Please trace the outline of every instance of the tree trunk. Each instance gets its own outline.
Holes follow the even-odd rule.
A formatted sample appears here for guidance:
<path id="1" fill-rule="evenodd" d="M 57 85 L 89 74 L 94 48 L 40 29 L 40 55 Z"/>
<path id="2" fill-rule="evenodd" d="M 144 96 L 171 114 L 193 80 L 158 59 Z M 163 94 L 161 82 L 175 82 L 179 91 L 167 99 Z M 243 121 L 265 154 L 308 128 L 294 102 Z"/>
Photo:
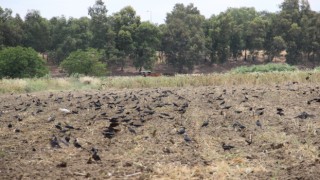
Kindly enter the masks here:
<path id="1" fill-rule="evenodd" d="M 247 61 L 247 50 L 245 50 L 245 56 L 244 61 Z"/>

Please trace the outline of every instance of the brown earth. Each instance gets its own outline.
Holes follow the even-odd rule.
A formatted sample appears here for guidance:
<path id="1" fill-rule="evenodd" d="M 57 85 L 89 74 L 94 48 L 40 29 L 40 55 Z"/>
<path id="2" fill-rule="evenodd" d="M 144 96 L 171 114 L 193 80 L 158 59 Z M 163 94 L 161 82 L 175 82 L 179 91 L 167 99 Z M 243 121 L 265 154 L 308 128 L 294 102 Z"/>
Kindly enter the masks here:
<path id="1" fill-rule="evenodd" d="M 218 86 L 202 87 L 117 90 L 58 92 L 46 92 L 26 94 L 14 94 L 0 95 L 0 179 L 177 179 L 320 179 L 320 85 L 289 83 L 273 87 L 256 86 L 250 87 L 226 87 Z M 230 151 L 227 146 L 222 147 L 222 143 L 234 146 Z M 72 113 L 64 113 L 60 108 L 68 109 Z M 181 128 L 185 128 L 185 135 L 181 132 Z M 257 126 L 257 119 L 263 126 Z"/>

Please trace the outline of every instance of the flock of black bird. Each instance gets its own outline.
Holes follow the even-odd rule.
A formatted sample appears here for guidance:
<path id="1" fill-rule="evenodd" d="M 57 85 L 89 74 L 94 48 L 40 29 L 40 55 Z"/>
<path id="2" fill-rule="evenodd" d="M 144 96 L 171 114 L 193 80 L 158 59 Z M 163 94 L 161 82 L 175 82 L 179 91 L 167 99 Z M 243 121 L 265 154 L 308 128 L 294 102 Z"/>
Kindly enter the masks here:
<path id="1" fill-rule="evenodd" d="M 93 125 L 97 121 L 104 121 L 106 125 L 101 131 L 100 135 L 107 139 L 111 140 L 117 137 L 118 133 L 124 131 L 133 136 L 139 134 L 140 128 L 150 121 L 167 120 L 175 121 L 176 133 L 187 145 L 197 142 L 192 136 L 191 128 L 180 122 L 187 116 L 188 109 L 194 107 L 192 103 L 193 99 L 189 97 L 181 95 L 172 90 L 156 89 L 150 90 L 137 90 L 119 93 L 107 92 L 88 92 L 84 93 L 70 92 L 66 94 L 65 92 L 50 92 L 46 98 L 41 98 L 31 94 L 21 95 L 12 95 L 15 100 L 11 102 L 1 103 L 0 119 L 2 123 L 7 122 L 7 127 L 12 130 L 15 126 L 15 122 L 10 120 L 5 121 L 2 117 L 9 118 L 6 114 L 14 114 L 12 118 L 18 122 L 25 121 L 29 116 L 40 118 L 38 123 L 47 123 L 54 127 L 47 131 L 52 133 L 49 144 L 52 149 L 59 149 L 65 146 L 72 146 L 77 149 L 81 149 L 90 153 L 88 164 L 101 161 L 100 152 L 93 142 L 91 146 L 84 145 L 79 138 L 74 135 L 76 131 L 81 131 L 84 127 L 78 127 L 76 123 L 72 125 L 71 120 L 78 120 L 85 121 L 87 125 Z M 254 143 L 251 131 L 263 131 L 267 125 L 263 116 L 268 113 L 265 107 L 247 107 L 248 111 L 241 109 L 237 109 L 225 97 L 236 92 L 225 89 L 219 91 L 212 88 L 212 92 L 208 92 L 201 94 L 203 98 L 203 103 L 214 111 L 219 112 L 221 117 L 228 119 L 231 112 L 237 115 L 246 114 L 253 119 L 249 125 L 248 121 L 243 122 L 241 119 L 231 119 L 229 126 L 237 132 L 249 131 L 250 136 L 244 138 L 248 146 Z M 243 93 L 238 103 L 243 104 L 250 102 L 251 99 L 257 99 L 262 98 L 258 95 L 250 95 L 246 89 L 242 89 Z M 200 119 L 200 130 L 213 126 L 214 119 L 206 118 L 208 119 Z M 226 143 L 224 139 L 221 143 L 222 151 L 231 151 L 236 147 L 232 142 Z M 297 113 L 294 118 L 303 120 L 316 117 L 306 112 Z M 279 117 L 286 116 L 285 107 L 274 107 L 275 112 Z M 307 105 L 320 102 L 320 98 L 314 98 L 303 102 Z M 16 128 L 14 132 L 18 133 L 23 132 L 23 126 L 22 129 Z M 66 163 L 58 164 L 59 167 L 66 167 Z"/>

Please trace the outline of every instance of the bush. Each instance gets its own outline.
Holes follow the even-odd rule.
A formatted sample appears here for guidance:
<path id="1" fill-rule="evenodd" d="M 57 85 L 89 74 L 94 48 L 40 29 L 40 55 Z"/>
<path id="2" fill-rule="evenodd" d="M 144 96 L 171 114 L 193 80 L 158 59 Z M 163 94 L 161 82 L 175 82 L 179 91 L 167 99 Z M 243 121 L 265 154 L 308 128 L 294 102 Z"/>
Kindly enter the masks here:
<path id="1" fill-rule="evenodd" d="M 103 63 L 99 60 L 102 58 L 102 54 L 98 51 L 95 49 L 90 49 L 86 50 L 78 50 L 74 52 L 71 53 L 66 59 L 62 61 L 61 66 L 64 70 L 66 70 L 69 75 L 74 74 L 81 74 L 93 76 L 101 76 L 106 75 L 107 71 L 106 68 L 106 64 Z"/>
<path id="2" fill-rule="evenodd" d="M 34 49 L 21 47 L 17 46 L 19 47 L 12 47 L 6 48 L 0 51 L 0 78 L 6 77 L 13 78 L 24 78 L 37 77 L 41 77 L 45 75 L 49 72 L 47 67 L 45 65 L 44 61 L 40 58 L 38 54 Z"/>
<path id="3" fill-rule="evenodd" d="M 317 68 L 316 66 L 315 71 L 319 71 L 320 73 L 320 66 L 318 67 Z"/>
<path id="4" fill-rule="evenodd" d="M 288 65 L 289 64 L 282 64 L 268 63 L 270 64 L 262 65 L 245 66 L 241 66 L 231 70 L 231 72 L 238 73 L 245 73 L 260 72 L 264 73 L 265 72 L 275 72 L 292 71 L 296 71 L 297 69 L 296 67 Z"/>

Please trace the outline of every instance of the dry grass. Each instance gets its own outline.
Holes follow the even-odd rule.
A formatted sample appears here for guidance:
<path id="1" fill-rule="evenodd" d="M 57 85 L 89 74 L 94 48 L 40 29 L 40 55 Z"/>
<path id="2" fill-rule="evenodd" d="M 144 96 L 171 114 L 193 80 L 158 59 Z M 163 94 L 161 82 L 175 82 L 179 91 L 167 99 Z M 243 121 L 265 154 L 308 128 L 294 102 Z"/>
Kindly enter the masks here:
<path id="1" fill-rule="evenodd" d="M 314 71 L 297 71 L 293 72 L 284 72 L 262 73 L 256 73 L 238 74 L 232 73 L 200 75 L 196 76 L 188 75 L 178 75 L 174 77 L 142 77 L 138 76 L 130 77 L 105 77 L 101 78 L 93 77 L 86 77 L 54 78 L 49 77 L 45 78 L 21 79 L 4 79 L 0 80 L 0 93 L 12 93 L 19 92 L 17 93 L 34 92 L 52 90 L 64 90 L 87 89 L 121 89 L 144 88 L 175 87 L 191 87 L 219 85 L 273 85 L 288 82 L 311 83 L 320 83 L 320 72 Z M 305 78 L 309 77 L 309 79 Z"/>

